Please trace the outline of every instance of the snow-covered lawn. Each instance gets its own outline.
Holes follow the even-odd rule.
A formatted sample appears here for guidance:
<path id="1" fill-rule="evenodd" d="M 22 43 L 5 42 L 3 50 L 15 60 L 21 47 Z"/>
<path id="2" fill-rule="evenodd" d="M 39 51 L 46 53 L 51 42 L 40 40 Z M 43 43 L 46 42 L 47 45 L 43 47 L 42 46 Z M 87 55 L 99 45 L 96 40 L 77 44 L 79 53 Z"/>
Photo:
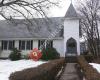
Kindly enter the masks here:
<path id="1" fill-rule="evenodd" d="M 41 64 L 46 63 L 42 61 L 40 61 L 26 60 L 10 61 L 11 60 L 0 60 L 0 80 L 10 80 L 8 79 L 11 73 L 16 71 L 20 71 L 27 68 L 36 67 Z"/>
<path id="2" fill-rule="evenodd" d="M 88 63 L 94 67 L 92 68 L 95 68 L 100 74 L 100 64 L 94 63 Z"/>

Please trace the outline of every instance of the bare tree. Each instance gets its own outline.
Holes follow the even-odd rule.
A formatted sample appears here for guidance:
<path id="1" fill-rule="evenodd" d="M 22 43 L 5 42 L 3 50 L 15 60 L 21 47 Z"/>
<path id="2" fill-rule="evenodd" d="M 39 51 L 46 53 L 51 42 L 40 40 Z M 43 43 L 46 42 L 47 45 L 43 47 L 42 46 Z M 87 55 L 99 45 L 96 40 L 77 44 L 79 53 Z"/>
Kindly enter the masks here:
<path id="1" fill-rule="evenodd" d="M 51 7 L 58 6 L 59 6 L 59 1 L 61 0 L 0 0 L 0 17 L 1 15 L 4 19 L 8 20 L 9 23 L 9 20 L 11 24 L 12 23 L 16 25 L 21 23 L 22 24 L 26 24 L 24 25 L 28 27 L 27 28 L 32 35 L 33 33 L 33 29 L 31 29 L 33 24 L 34 28 L 34 32 L 36 28 L 37 29 L 38 26 L 39 28 L 38 23 L 39 19 L 37 22 L 37 19 L 34 18 L 38 17 L 38 18 L 42 17 L 42 18 L 41 20 L 46 23 L 50 22 L 50 20 L 49 20 L 47 15 L 49 14 L 47 13 Z M 21 18 L 21 20 L 16 20 L 16 18 Z"/>
<path id="2" fill-rule="evenodd" d="M 6 20 L 10 20 L 16 17 L 17 16 L 18 17 L 19 16 L 23 17 L 22 16 L 26 19 L 33 18 L 37 16 L 40 17 L 38 16 L 47 17 L 46 14 L 46 10 L 48 10 L 51 6 L 55 6 L 56 5 L 57 7 L 58 3 L 59 5 L 58 0 L 0 0 L 0 15 L 6 19 Z"/>
<path id="3" fill-rule="evenodd" d="M 80 14 L 82 17 L 82 19 L 80 21 L 82 32 L 82 34 L 85 38 L 87 40 L 88 46 L 89 51 L 95 56 L 98 57 L 100 54 L 99 55 L 100 51 L 100 46 L 99 48 L 100 43 L 98 42 L 100 42 L 99 33 L 98 26 L 98 22 L 99 14 L 98 14 L 100 11 L 100 0 L 83 0 L 84 2 L 83 4 L 81 0 L 80 2 L 80 6 L 82 7 L 79 8 Z"/>

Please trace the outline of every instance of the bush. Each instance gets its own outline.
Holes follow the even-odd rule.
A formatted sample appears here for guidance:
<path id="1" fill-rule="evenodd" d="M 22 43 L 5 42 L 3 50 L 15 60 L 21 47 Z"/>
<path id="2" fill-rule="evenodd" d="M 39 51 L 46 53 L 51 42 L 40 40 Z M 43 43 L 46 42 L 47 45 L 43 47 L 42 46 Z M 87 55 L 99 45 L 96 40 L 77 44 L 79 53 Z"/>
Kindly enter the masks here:
<path id="1" fill-rule="evenodd" d="M 47 60 L 58 59 L 60 56 L 56 49 L 54 48 L 45 48 L 47 49 L 43 49 L 42 52 L 42 58 L 40 59 L 44 60 Z"/>
<path id="2" fill-rule="evenodd" d="M 27 59 L 25 60 L 29 59 L 29 54 L 24 54 L 26 55 L 22 55 L 22 59 Z"/>
<path id="3" fill-rule="evenodd" d="M 100 57 L 95 59 L 94 58 L 93 63 L 97 63 L 100 64 Z"/>
<path id="4" fill-rule="evenodd" d="M 78 56 L 78 62 L 80 66 L 80 68 L 81 68 L 86 79 L 87 80 L 100 80 L 100 73 L 98 73 L 96 69 L 95 69 L 90 65 L 89 64 L 84 57 L 85 56 Z"/>
<path id="5" fill-rule="evenodd" d="M 87 61 L 88 62 L 92 62 L 94 58 L 93 53 L 92 55 L 89 51 L 85 51 L 82 55 L 83 57 L 84 55 L 84 57 Z"/>
<path id="6" fill-rule="evenodd" d="M 89 55 L 84 55 L 84 56 L 87 61 L 88 63 L 89 61 L 89 63 L 93 61 L 94 58 L 92 54 L 87 54 Z"/>
<path id="7" fill-rule="evenodd" d="M 21 71 L 17 71 L 17 72 L 11 74 L 9 78 L 9 80 L 54 80 L 56 77 L 59 71 L 61 70 L 65 63 L 65 59 L 62 58 L 62 59 L 53 60 L 47 63 L 45 63 L 35 68 L 29 68 Z"/>
<path id="8" fill-rule="evenodd" d="M 17 48 L 14 48 L 9 56 L 9 60 L 10 59 L 13 61 L 22 59 L 21 58 L 21 52 L 20 54 L 21 50 L 20 52 Z"/>
<path id="9" fill-rule="evenodd" d="M 89 53 L 89 51 L 87 50 L 83 52 L 84 55 L 88 55 Z"/>

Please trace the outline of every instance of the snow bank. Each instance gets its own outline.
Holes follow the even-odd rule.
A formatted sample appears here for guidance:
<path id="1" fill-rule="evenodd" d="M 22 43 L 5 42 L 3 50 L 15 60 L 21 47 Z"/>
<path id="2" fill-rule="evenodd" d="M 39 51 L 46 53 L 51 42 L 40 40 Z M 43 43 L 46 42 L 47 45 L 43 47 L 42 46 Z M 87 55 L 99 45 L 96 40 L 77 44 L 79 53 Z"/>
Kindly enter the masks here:
<path id="1" fill-rule="evenodd" d="M 0 60 L 0 79 L 3 80 L 10 80 L 8 79 L 11 73 L 16 71 L 20 71 L 27 68 L 36 67 L 41 64 L 45 63 L 46 62 L 40 61 L 26 60 L 10 61 L 11 60 Z"/>
<path id="2" fill-rule="evenodd" d="M 88 63 L 94 67 L 92 68 L 95 68 L 100 74 L 100 64 L 94 63 Z"/>

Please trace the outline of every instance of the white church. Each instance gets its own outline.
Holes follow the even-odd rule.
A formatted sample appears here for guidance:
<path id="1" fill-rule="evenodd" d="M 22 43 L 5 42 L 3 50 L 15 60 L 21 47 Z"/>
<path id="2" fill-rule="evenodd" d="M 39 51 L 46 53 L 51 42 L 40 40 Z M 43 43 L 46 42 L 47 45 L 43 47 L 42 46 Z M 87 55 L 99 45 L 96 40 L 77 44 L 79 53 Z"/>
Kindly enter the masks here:
<path id="1" fill-rule="evenodd" d="M 80 18 L 78 17 L 75 9 L 71 3 L 64 17 L 53 17 L 49 18 L 48 22 L 44 21 L 43 18 L 37 18 L 33 20 L 37 24 L 31 25 L 27 25 L 29 26 L 28 28 L 25 24 L 21 24 L 26 21 L 24 20 L 14 20 L 17 22 L 21 22 L 18 24 L 13 24 L 5 20 L 1 20 L 0 23 L 0 53 L 0 57 L 5 58 L 7 58 L 9 55 L 11 51 L 14 47 L 17 48 L 22 51 L 22 54 L 27 54 L 34 48 L 38 48 L 45 43 L 45 45 L 43 46 L 47 47 L 48 45 L 55 48 L 59 52 L 61 57 L 66 57 L 68 55 L 80 55 L 80 46 L 79 29 L 79 22 Z M 50 41 L 49 42 L 48 44 L 46 40 Z M 34 26 L 37 25 L 38 23 L 38 26 Z M 60 26 L 60 31 L 59 29 Z M 53 36 L 50 36 L 51 35 Z"/>

